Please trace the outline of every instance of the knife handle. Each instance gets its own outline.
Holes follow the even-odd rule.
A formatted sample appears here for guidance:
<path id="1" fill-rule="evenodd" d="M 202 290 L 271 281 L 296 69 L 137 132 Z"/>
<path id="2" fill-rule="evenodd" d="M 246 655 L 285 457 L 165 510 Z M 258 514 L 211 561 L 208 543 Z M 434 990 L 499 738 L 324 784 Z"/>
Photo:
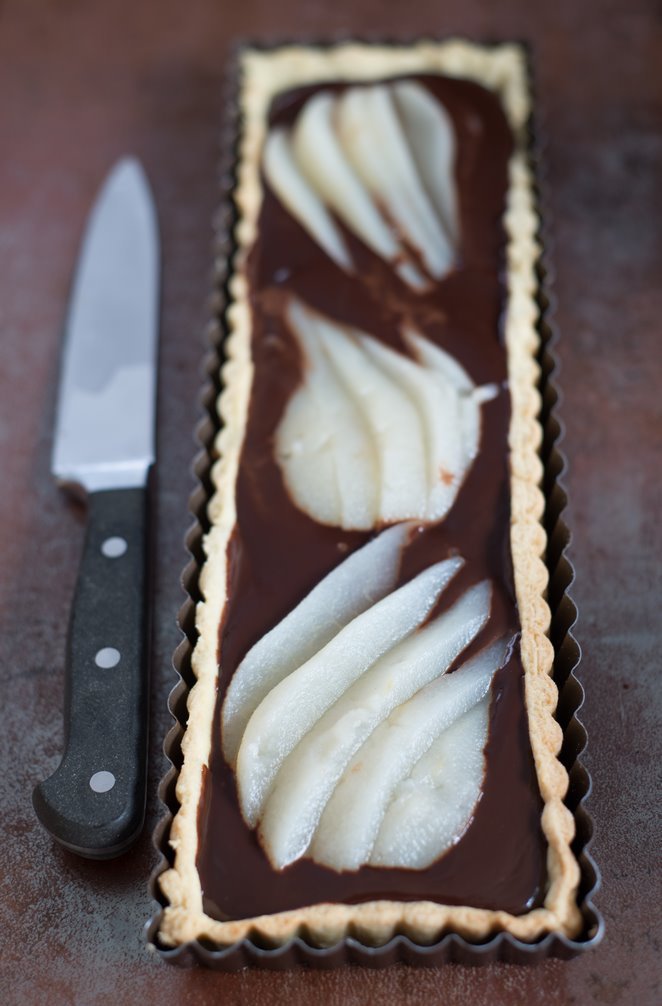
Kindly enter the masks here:
<path id="1" fill-rule="evenodd" d="M 119 855 L 139 836 L 144 820 L 146 796 L 148 721 L 148 523 L 147 490 L 142 488 L 101 491 L 89 494 L 88 525 L 69 626 L 67 645 L 65 696 L 65 746 L 61 762 L 55 773 L 35 788 L 32 801 L 39 820 L 57 841 L 73 852 L 89 858 L 102 859 Z"/>

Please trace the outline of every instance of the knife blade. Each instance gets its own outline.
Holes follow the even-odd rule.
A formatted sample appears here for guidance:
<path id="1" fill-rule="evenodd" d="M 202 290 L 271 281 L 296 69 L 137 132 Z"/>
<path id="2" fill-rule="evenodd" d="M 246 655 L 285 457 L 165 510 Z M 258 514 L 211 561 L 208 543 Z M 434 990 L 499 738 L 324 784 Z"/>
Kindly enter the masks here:
<path id="1" fill-rule="evenodd" d="M 33 804 L 38 818 L 56 840 L 78 855 L 101 859 L 119 855 L 138 837 L 144 823 L 147 772 L 149 627 L 148 622 L 148 488 L 155 455 L 154 438 L 159 282 L 159 243 L 155 209 L 147 180 L 138 161 L 126 157 L 111 170 L 90 213 L 79 257 L 65 330 L 51 470 L 59 484 L 88 501 L 87 527 L 68 631 L 65 676 L 65 748 L 57 770 L 33 790 Z"/>

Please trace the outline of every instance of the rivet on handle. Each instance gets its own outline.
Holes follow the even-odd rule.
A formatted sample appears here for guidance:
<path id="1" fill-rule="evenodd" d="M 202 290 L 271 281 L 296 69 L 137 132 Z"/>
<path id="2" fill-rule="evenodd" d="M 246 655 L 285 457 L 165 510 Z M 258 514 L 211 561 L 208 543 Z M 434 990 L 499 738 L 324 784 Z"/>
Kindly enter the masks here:
<path id="1" fill-rule="evenodd" d="M 112 647 L 106 647 L 99 650 L 95 656 L 95 662 L 97 666 L 104 669 L 108 669 L 114 667 L 119 663 L 121 656 L 120 651 Z"/>
<path id="2" fill-rule="evenodd" d="M 123 556 L 127 550 L 128 545 L 125 539 L 119 536 L 113 536 L 104 540 L 101 546 L 101 551 L 103 555 L 109 558 L 117 558 Z"/>
<path id="3" fill-rule="evenodd" d="M 104 770 L 96 772 L 92 775 L 89 781 L 90 788 L 97 793 L 102 793 L 110 791 L 114 786 L 116 781 L 115 776 L 111 772 Z"/>

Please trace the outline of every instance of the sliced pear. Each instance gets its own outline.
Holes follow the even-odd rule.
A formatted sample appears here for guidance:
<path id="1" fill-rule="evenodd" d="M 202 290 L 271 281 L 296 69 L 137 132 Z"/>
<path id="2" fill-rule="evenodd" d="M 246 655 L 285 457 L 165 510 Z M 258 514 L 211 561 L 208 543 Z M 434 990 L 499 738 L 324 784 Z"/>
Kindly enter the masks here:
<path id="1" fill-rule="evenodd" d="M 306 365 L 302 384 L 291 397 L 275 435 L 276 456 L 295 504 L 319 522 L 363 531 L 379 523 L 410 519 L 441 520 L 452 506 L 468 468 L 478 452 L 480 437 L 480 406 L 499 390 L 492 384 L 477 389 L 463 367 L 447 353 L 411 328 L 403 327 L 402 335 L 414 359 L 396 352 L 365 333 L 343 327 L 292 298 L 285 316 L 301 347 Z"/>
<path id="2" fill-rule="evenodd" d="M 484 750 L 488 735 L 489 697 L 485 697 L 442 733 L 418 762 L 410 775 L 397 786 L 378 833 L 370 860 L 370 865 L 395 868 L 424 869 L 434 862 L 461 837 L 470 823 L 482 789 L 485 766 Z"/>
<path id="3" fill-rule="evenodd" d="M 271 187 L 282 203 L 334 261 L 348 272 L 352 272 L 354 267 L 350 254 L 339 229 L 323 202 L 301 172 L 293 155 L 287 131 L 281 128 L 270 132 L 264 147 L 263 164 L 265 175 Z"/>
<path id="4" fill-rule="evenodd" d="M 453 248 L 423 187 L 393 104 L 389 89 L 383 85 L 367 87 L 348 88 L 337 101 L 337 118 L 338 134 L 347 157 L 364 184 L 384 207 L 410 246 L 417 250 L 430 275 L 438 279 L 451 269 L 454 258 Z"/>
<path id="5" fill-rule="evenodd" d="M 444 395 L 449 393 L 446 382 L 456 389 L 458 396 L 455 401 L 455 423 L 460 434 L 460 440 L 464 457 L 463 472 L 478 454 L 481 431 L 481 407 L 483 403 L 492 399 L 500 392 L 497 384 L 489 384 L 477 387 L 464 369 L 455 358 L 411 328 L 405 327 L 402 332 L 405 342 L 423 366 L 437 374 L 440 380 L 440 389 Z M 431 509 L 434 514 L 439 508 L 433 505 Z"/>
<path id="6" fill-rule="evenodd" d="M 374 664 L 319 720 L 283 764 L 266 804 L 260 830 L 262 843 L 273 865 L 281 869 L 305 853 L 326 804 L 352 756 L 380 723 L 399 705 L 447 669 L 483 627 L 489 617 L 490 601 L 490 585 L 486 582 L 471 589 L 449 610 L 399 644 Z M 460 559 L 447 560 L 449 580 L 463 563 Z"/>
<path id="7" fill-rule="evenodd" d="M 322 367 L 318 367 L 290 398 L 276 432 L 274 443 L 276 458 L 284 475 L 284 481 L 299 508 L 323 524 L 342 526 L 342 506 L 336 473 L 337 429 L 333 419 L 344 406 L 346 415 L 352 415 L 353 404 L 333 376 L 327 376 Z M 310 458 L 314 458 L 314 478 L 310 478 Z M 311 423 L 311 416 L 316 416 L 316 422 Z"/>
<path id="8" fill-rule="evenodd" d="M 338 376 L 359 407 L 371 430 L 379 460 L 380 491 L 378 509 L 381 518 L 386 522 L 420 516 L 425 513 L 427 496 L 427 477 L 421 421 L 418 411 L 406 393 L 377 366 L 361 348 L 359 332 L 354 339 L 339 326 L 320 318 L 318 330 L 328 357 Z"/>
<path id="9" fill-rule="evenodd" d="M 379 460 L 372 432 L 354 398 L 339 380 L 335 370 L 329 362 L 320 333 L 321 316 L 296 299 L 292 299 L 286 311 L 286 320 L 301 346 L 306 363 L 304 382 L 294 393 L 276 432 L 275 444 L 277 457 L 284 472 L 288 489 L 298 505 L 321 523 L 335 524 L 349 529 L 368 530 L 374 527 L 378 517 L 379 491 Z M 330 519 L 331 506 L 321 498 L 322 484 L 316 486 L 316 474 L 319 461 L 318 444 L 323 444 L 332 457 L 337 495 L 336 509 Z M 304 505 L 313 494 L 316 506 Z"/>
<path id="10" fill-rule="evenodd" d="M 349 88 L 339 97 L 324 91 L 307 100 L 291 131 L 279 127 L 271 131 L 265 143 L 263 159 L 265 176 L 282 203 L 337 264 L 351 273 L 354 267 L 350 251 L 329 209 L 373 251 L 388 262 L 403 281 L 415 289 L 425 290 L 430 282 L 401 242 L 393 224 L 409 246 L 417 251 L 430 277 L 441 278 L 453 265 L 457 232 L 456 194 L 453 174 L 454 140 L 452 123 L 442 108 L 421 86 L 405 82 L 399 84 Z"/>
<path id="11" fill-rule="evenodd" d="M 292 611 L 249 650 L 234 674 L 227 690 L 222 712 L 222 733 L 224 754 L 227 761 L 234 766 L 244 730 L 255 709 L 272 688 L 321 649 L 349 622 L 389 593 L 395 585 L 399 571 L 402 548 L 411 529 L 409 524 L 400 524 L 386 530 L 349 556 L 319 582 Z"/>
<path id="12" fill-rule="evenodd" d="M 452 675 L 442 675 L 393 712 L 372 734 L 351 760 L 324 811 L 310 847 L 312 858 L 320 864 L 339 870 L 355 870 L 370 860 L 377 835 L 398 784 L 411 773 L 415 765 L 440 734 L 479 701 L 487 693 L 494 673 L 500 665 L 506 649 L 503 641 L 484 650 Z"/>
<path id="13" fill-rule="evenodd" d="M 292 146 L 299 168 L 327 205 L 376 253 L 387 260 L 393 260 L 398 257 L 400 249 L 393 233 L 382 217 L 369 193 L 355 173 L 338 141 L 334 125 L 335 99 L 329 92 L 321 92 L 307 101 L 297 119 L 292 132 Z"/>
<path id="14" fill-rule="evenodd" d="M 455 133 L 452 121 L 442 104 L 433 98 L 425 87 L 412 81 L 401 81 L 394 84 L 391 90 L 408 146 L 423 184 L 433 203 L 452 244 L 457 245 L 459 233 L 457 201 L 457 187 L 455 179 Z"/>
<path id="15" fill-rule="evenodd" d="M 311 658 L 272 689 L 259 705 L 248 722 L 238 754 L 236 772 L 241 810 L 246 821 L 252 828 L 256 824 L 280 766 L 303 737 L 323 714 L 362 673 L 424 621 L 435 603 L 448 578 L 448 566 L 444 562 L 435 564 L 355 618 Z"/>
<path id="16" fill-rule="evenodd" d="M 459 420 L 456 388 L 437 372 L 428 370 L 368 336 L 363 336 L 362 341 L 363 348 L 389 376 L 406 390 L 421 416 L 426 456 L 427 478 L 427 501 L 422 517 L 438 520 L 445 516 L 455 499 L 467 462 L 467 457 L 463 445 L 463 433 Z"/>

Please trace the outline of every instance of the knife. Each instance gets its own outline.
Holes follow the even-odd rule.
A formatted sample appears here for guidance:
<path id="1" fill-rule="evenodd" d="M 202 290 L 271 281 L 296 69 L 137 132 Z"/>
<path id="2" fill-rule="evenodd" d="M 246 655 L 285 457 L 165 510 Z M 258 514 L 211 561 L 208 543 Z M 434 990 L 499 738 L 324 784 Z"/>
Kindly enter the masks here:
<path id="1" fill-rule="evenodd" d="M 87 497 L 88 523 L 68 631 L 66 664 L 64 753 L 57 771 L 33 790 L 33 804 L 39 820 L 57 841 L 74 853 L 99 860 L 119 855 L 138 837 L 145 819 L 148 719 L 148 482 L 155 455 L 154 442 L 159 266 L 159 246 L 155 210 L 147 181 L 138 161 L 126 157 L 112 169 L 91 211 L 78 263 L 65 332 L 51 470 L 60 486 Z"/>

